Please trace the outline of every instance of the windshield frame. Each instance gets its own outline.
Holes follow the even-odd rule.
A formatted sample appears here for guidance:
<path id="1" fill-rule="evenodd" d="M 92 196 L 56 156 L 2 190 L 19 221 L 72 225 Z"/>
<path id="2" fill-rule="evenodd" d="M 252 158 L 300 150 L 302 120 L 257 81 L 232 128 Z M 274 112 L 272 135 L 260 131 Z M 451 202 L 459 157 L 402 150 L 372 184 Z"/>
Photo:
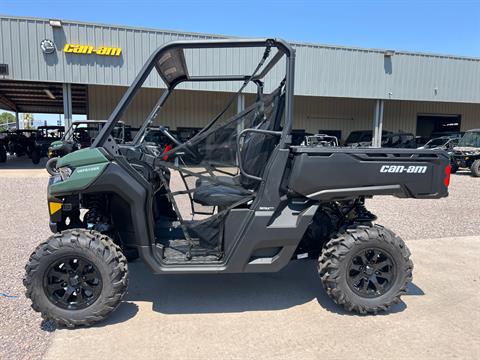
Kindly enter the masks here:
<path id="1" fill-rule="evenodd" d="M 284 146 L 287 135 L 291 134 L 293 113 L 294 70 L 295 58 L 295 52 L 286 41 L 276 39 L 222 39 L 218 40 L 175 41 L 158 48 L 150 57 L 111 114 L 109 118 L 92 145 L 92 147 L 103 147 L 121 117 L 141 87 L 157 64 L 159 59 L 170 50 L 230 48 L 277 48 L 277 52 L 260 70 L 259 74 L 252 77 L 248 75 L 234 75 L 190 76 L 186 75 L 166 83 L 167 87 L 149 114 L 144 120 L 143 124 L 137 133 L 133 141 L 134 145 L 139 143 L 153 119 L 157 117 L 163 106 L 177 85 L 187 82 L 243 81 L 260 82 L 284 56 L 286 60 L 285 77 L 285 108 L 284 112 L 285 120 L 279 145 Z"/>

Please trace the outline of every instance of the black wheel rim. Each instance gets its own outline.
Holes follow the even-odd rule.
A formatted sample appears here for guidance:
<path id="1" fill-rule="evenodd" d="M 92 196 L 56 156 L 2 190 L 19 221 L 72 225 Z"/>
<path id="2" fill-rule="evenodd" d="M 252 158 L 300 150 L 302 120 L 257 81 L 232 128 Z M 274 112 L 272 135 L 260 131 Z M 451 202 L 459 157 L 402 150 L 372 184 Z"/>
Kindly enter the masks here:
<path id="1" fill-rule="evenodd" d="M 70 310 L 77 310 L 85 308 L 94 303 L 98 298 L 102 289 L 102 278 L 97 268 L 89 261 L 84 258 L 77 256 L 69 256 L 56 261 L 50 265 L 45 274 L 44 283 L 44 291 L 51 302 L 62 308 Z"/>
<path id="2" fill-rule="evenodd" d="M 354 255 L 347 270 L 347 282 L 352 291 L 363 297 L 370 298 L 378 297 L 389 291 L 395 280 L 395 264 L 389 253 L 381 249 L 375 248 L 367 248 L 361 250 Z"/>

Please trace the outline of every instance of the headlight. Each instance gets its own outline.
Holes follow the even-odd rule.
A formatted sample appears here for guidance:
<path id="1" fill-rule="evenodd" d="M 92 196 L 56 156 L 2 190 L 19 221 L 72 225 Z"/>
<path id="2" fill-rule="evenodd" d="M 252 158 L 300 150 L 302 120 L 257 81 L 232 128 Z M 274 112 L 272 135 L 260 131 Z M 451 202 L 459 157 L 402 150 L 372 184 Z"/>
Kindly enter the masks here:
<path id="1" fill-rule="evenodd" d="M 58 169 L 59 174 L 62 180 L 64 181 L 69 178 L 72 173 L 72 169 L 68 167 L 62 167 Z"/>

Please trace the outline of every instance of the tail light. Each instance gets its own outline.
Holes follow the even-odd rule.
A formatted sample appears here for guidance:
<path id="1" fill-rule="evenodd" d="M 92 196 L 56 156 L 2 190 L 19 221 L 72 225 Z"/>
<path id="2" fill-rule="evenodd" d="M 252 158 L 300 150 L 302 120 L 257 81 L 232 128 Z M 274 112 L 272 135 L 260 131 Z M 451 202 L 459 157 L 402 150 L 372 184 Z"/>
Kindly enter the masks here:
<path id="1" fill-rule="evenodd" d="M 445 167 L 445 178 L 443 180 L 444 185 L 447 187 L 448 187 L 450 183 L 451 171 L 451 166 L 450 164 Z"/>

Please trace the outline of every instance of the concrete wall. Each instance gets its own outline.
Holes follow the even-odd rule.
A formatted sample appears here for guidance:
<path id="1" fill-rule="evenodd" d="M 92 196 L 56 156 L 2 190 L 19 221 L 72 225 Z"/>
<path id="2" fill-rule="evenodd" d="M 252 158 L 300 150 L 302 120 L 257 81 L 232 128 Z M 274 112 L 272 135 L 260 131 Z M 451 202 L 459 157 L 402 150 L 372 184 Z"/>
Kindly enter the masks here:
<path id="1" fill-rule="evenodd" d="M 372 128 L 375 100 L 367 99 L 354 99 L 296 96 L 294 106 L 294 129 L 305 129 L 309 132 L 315 133 L 320 129 L 342 130 L 342 137 L 346 138 L 352 130 L 363 130 Z M 462 115 L 462 130 L 466 130 L 476 127 L 480 127 L 480 104 L 442 103 L 428 102 L 398 101 L 391 100 L 385 101 L 384 114 L 384 130 L 410 132 L 415 133 L 417 114 L 425 114 Z M 209 92 L 185 90 L 178 90 L 170 97 L 156 124 L 170 125 L 173 129 L 179 126 L 200 127 L 219 112 L 232 94 L 223 92 Z M 126 87 L 89 86 L 88 90 L 89 100 L 89 119 L 106 119 L 114 108 L 125 91 Z M 124 116 L 123 120 L 135 126 L 139 126 L 147 115 L 163 90 L 143 88 L 137 96 L 132 105 Z M 235 105 L 229 111 L 230 116 L 235 113 Z M 253 97 L 248 95 L 247 102 L 252 101 Z"/>

